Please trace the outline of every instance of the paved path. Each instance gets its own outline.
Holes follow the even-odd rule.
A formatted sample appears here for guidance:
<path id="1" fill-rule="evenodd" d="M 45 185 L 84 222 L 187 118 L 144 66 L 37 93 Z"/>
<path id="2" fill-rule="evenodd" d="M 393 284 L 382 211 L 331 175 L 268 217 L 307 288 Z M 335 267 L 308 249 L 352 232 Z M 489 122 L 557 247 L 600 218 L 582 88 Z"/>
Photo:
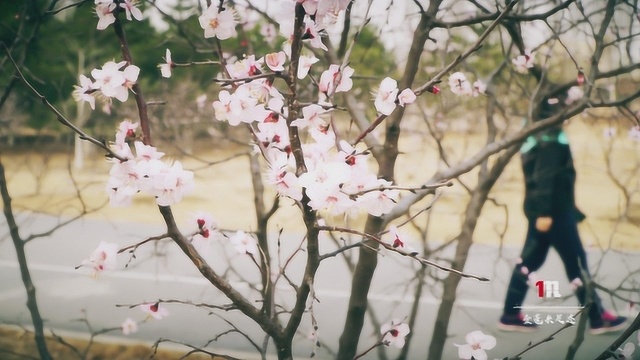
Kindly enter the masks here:
<path id="1" fill-rule="evenodd" d="M 89 278 L 86 271 L 73 269 L 102 241 L 116 242 L 123 246 L 163 232 L 163 227 L 122 222 L 114 223 L 86 219 L 58 231 L 52 237 L 35 240 L 27 246 L 28 259 L 38 291 L 39 306 L 48 327 L 81 332 L 87 329 L 74 319 L 82 317 L 82 308 L 94 329 L 118 326 L 128 316 L 140 321 L 145 317 L 139 310 L 113 306 L 117 304 L 133 304 L 160 299 L 188 299 L 194 302 L 226 304 L 226 298 L 200 277 L 193 267 L 171 242 L 145 246 L 125 270 L 101 274 L 98 279 Z M 464 279 L 458 291 L 458 301 L 453 313 L 444 359 L 455 359 L 458 353 L 454 343 L 463 344 L 465 333 L 479 329 L 497 337 L 498 346 L 489 352 L 489 359 L 514 355 L 532 342 L 543 338 L 557 329 L 556 325 L 545 325 L 534 334 L 501 333 L 495 329 L 511 268 L 519 249 L 474 245 L 465 271 L 490 277 L 490 284 Z M 337 257 L 322 263 L 315 288 L 320 302 L 314 306 L 321 340 L 335 350 L 344 320 L 350 281 L 344 262 Z M 171 313 L 165 320 L 145 322 L 131 338 L 148 341 L 163 337 L 199 345 L 230 328 L 220 317 L 209 315 L 207 310 L 174 304 L 168 306 Z M 414 276 L 417 266 L 409 261 L 386 253 L 381 259 L 371 290 L 371 304 L 381 322 L 408 316 L 413 295 L 405 292 L 403 283 Z M 29 324 L 29 315 L 11 241 L 1 229 L 6 229 L 6 223 L 0 224 L 0 272 L 0 322 Z M 425 359 L 437 308 L 439 288 L 429 279 L 420 303 L 419 322 L 412 330 L 414 340 L 409 359 Z M 609 286 L 617 285 L 622 275 L 639 268 L 640 253 L 624 254 L 611 252 L 602 259 L 595 253 L 588 254 L 592 269 L 601 260 L 598 272 L 598 280 Z M 551 342 L 528 353 L 525 359 L 547 359 L 564 358 L 567 346 L 575 334 L 575 329 L 568 329 Z M 570 295 L 570 288 L 558 257 L 553 252 L 539 274 L 540 279 L 560 281 L 561 295 Z M 556 308 L 541 308 L 526 310 L 532 314 L 568 314 L 560 306 L 576 306 L 575 298 L 567 296 L 566 300 L 542 303 L 530 291 L 527 306 L 551 306 Z M 576 359 L 589 359 L 608 345 L 615 337 L 610 335 L 595 336 L 588 335 Z M 47 216 L 23 214 L 20 218 L 23 234 L 45 230 L 58 220 Z M 235 333 L 221 338 L 214 344 L 217 349 L 244 352 L 253 350 L 246 340 Z M 224 317 L 240 327 L 258 343 L 262 343 L 261 330 L 237 313 L 221 313 Z M 258 276 L 254 266 L 244 257 L 232 256 L 231 263 L 233 268 L 254 279 Z M 214 246 L 207 259 L 218 272 L 224 271 L 228 263 L 220 248 Z M 360 345 L 363 349 L 375 341 L 378 330 L 366 325 Z M 288 253 L 301 242 L 300 236 L 284 236 L 282 240 L 283 254 Z M 311 352 L 310 341 L 296 340 L 296 357 L 307 358 Z M 302 257 L 292 261 L 290 274 L 294 280 L 299 279 L 303 266 Z M 242 289 L 248 290 L 233 273 L 227 277 Z M 331 250 L 330 239 L 323 240 L 323 251 Z M 327 351 L 321 350 L 317 358 L 332 358 Z M 121 255 L 118 261 L 123 268 L 129 257 Z M 307 320 L 300 329 L 306 333 L 311 327 Z M 291 298 L 291 290 L 283 290 L 283 298 Z M 442 279 L 446 274 L 434 270 L 434 275 Z M 625 305 L 616 303 L 622 310 Z"/>

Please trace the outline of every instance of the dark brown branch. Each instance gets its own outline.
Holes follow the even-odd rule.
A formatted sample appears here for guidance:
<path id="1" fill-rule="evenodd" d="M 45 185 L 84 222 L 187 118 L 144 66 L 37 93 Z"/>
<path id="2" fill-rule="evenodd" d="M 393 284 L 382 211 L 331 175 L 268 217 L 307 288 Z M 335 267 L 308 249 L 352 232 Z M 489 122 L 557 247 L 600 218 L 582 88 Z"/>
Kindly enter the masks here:
<path id="1" fill-rule="evenodd" d="M 41 359 L 48 360 L 52 359 L 47 347 L 44 334 L 44 324 L 38 307 L 36 293 L 36 288 L 32 280 L 26 257 L 25 244 L 19 233 L 19 229 L 14 216 L 13 210 L 11 205 L 12 201 L 8 190 L 4 167 L 0 158 L 0 196 L 3 202 L 3 212 L 7 222 L 9 229 L 10 236 L 14 245 L 22 279 L 26 291 L 27 299 L 27 307 L 30 313 L 33 326 L 34 326 L 34 338 L 39 355 Z"/>
<path id="2" fill-rule="evenodd" d="M 401 251 L 374 235 L 352 229 L 329 226 L 317 226 L 318 230 L 323 231 L 336 231 L 358 235 L 374 241 L 389 251 L 393 252 L 406 257 L 412 258 L 422 264 L 434 267 L 447 272 L 456 274 L 462 277 L 475 279 L 484 282 L 490 280 L 486 277 L 467 273 L 451 268 L 439 264 L 424 258 L 420 257 L 415 253 L 409 253 Z"/>
<path id="3" fill-rule="evenodd" d="M 505 16 L 504 20 L 520 22 L 527 22 L 539 20 L 543 20 L 556 13 L 569 7 L 576 0 L 568 0 L 543 13 L 538 14 L 526 15 L 516 14 Z M 491 13 L 492 14 L 480 15 L 472 18 L 459 21 L 446 22 L 442 21 L 434 21 L 434 27 L 439 28 L 453 28 L 473 25 L 488 21 L 497 19 L 501 12 Z"/>
<path id="4" fill-rule="evenodd" d="M 594 360 L 602 360 L 609 359 L 614 352 L 635 332 L 640 329 L 640 314 L 636 316 L 636 317 L 632 323 L 617 339 L 613 341 L 611 345 Z"/>

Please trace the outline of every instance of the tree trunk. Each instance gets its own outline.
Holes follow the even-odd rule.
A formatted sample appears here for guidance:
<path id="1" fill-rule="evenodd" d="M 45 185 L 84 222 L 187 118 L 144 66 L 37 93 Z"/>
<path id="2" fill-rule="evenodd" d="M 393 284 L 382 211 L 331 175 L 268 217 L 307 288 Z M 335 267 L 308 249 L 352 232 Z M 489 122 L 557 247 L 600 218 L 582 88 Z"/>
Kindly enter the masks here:
<path id="1" fill-rule="evenodd" d="M 25 247 L 26 244 L 19 234 L 19 230 L 13 214 L 11 206 L 11 198 L 9 194 L 3 165 L 0 159 L 0 193 L 4 204 L 3 211 L 9 227 L 10 233 L 16 252 L 22 279 L 27 293 L 27 306 L 30 313 L 34 330 L 34 338 L 40 358 L 44 360 L 50 360 L 51 356 L 48 351 L 45 339 L 43 321 L 38 309 L 36 293 L 36 289 L 31 277 L 26 258 Z"/>
<path id="2" fill-rule="evenodd" d="M 491 170 L 487 172 L 486 167 L 489 162 L 485 160 L 478 176 L 478 184 L 473 191 L 465 212 L 465 218 L 461 232 L 458 238 L 458 243 L 454 260 L 452 264 L 452 268 L 463 272 L 468 256 L 469 250 L 473 242 L 473 235 L 480 215 L 483 207 L 493 186 L 508 163 L 518 150 L 520 146 L 516 145 L 510 148 L 496 160 L 495 164 Z M 429 347 L 428 360 L 441 360 L 442 354 L 447 337 L 448 326 L 455 301 L 457 287 L 461 279 L 458 275 L 451 273 L 447 277 L 444 283 L 444 288 L 442 301 L 440 305 L 434 327 L 431 343 Z"/>

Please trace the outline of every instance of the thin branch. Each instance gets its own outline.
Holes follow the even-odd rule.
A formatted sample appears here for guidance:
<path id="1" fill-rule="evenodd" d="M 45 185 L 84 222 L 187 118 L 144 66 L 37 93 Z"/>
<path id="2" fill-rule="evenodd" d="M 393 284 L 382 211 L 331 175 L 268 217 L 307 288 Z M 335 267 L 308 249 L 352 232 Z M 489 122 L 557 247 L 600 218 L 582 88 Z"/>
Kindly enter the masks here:
<path id="1" fill-rule="evenodd" d="M 456 274 L 462 277 L 475 279 L 484 282 L 490 280 L 483 276 L 466 273 L 455 269 L 444 266 L 424 258 L 417 256 L 417 253 L 409 253 L 401 251 L 376 236 L 352 229 L 329 226 L 317 226 L 318 230 L 323 231 L 337 231 L 347 233 L 356 234 L 374 241 L 390 251 L 416 260 L 421 264 L 431 266 L 447 272 Z"/>
<path id="2" fill-rule="evenodd" d="M 81 140 L 87 141 L 97 146 L 107 152 L 109 157 L 115 158 L 123 162 L 127 161 L 127 159 L 119 155 L 114 151 L 103 141 L 98 140 L 88 135 L 70 121 L 53 105 L 49 102 L 47 98 L 36 90 L 25 77 L 24 75 L 13 58 L 4 42 L 0 42 L 0 44 L 3 48 L 7 56 L 12 63 L 20 79 L 28 88 L 33 93 L 41 100 L 41 102 L 55 114 L 58 122 L 74 131 L 78 135 Z"/>

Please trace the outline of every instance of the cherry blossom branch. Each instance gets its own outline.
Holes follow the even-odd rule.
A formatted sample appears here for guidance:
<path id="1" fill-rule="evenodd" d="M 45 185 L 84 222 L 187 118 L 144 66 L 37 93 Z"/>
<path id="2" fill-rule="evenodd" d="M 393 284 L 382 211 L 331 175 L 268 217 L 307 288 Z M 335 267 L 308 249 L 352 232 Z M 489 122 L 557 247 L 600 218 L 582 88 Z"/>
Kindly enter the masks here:
<path id="1" fill-rule="evenodd" d="M 234 84 L 242 82 L 250 82 L 257 79 L 269 78 L 276 77 L 284 79 L 286 78 L 279 72 L 273 73 L 266 73 L 240 78 L 229 78 L 223 79 L 215 78 L 211 81 L 222 84 L 220 86 L 225 86 Z"/>
<path id="2" fill-rule="evenodd" d="M 352 143 L 351 145 L 354 146 L 356 145 L 377 128 L 387 117 L 387 115 L 381 114 L 371 123 L 371 125 L 363 131 L 361 133 Z"/>
<path id="3" fill-rule="evenodd" d="M 218 335 L 209 341 L 205 346 L 208 346 L 210 343 L 215 342 L 220 338 L 225 335 L 232 333 L 238 333 L 243 337 L 264 357 L 266 351 L 262 348 L 252 339 L 244 332 L 240 330 L 237 326 L 227 319 L 223 317 L 218 314 L 212 314 L 219 318 L 233 328 Z"/>
<path id="4" fill-rule="evenodd" d="M 453 182 L 447 180 L 432 184 L 425 184 L 418 187 L 392 186 L 386 186 L 382 185 L 378 187 L 360 191 L 360 192 L 348 194 L 346 195 L 355 196 L 360 196 L 371 192 L 389 190 L 394 190 L 407 191 L 413 193 L 418 191 L 429 190 L 434 190 L 438 189 L 442 187 L 449 187 L 453 186 Z"/>
<path id="5" fill-rule="evenodd" d="M 131 253 L 135 252 L 138 248 L 139 247 L 149 242 L 153 241 L 157 241 L 165 239 L 169 239 L 170 237 L 168 233 L 167 233 L 157 236 L 150 237 L 144 240 L 132 245 L 127 246 L 123 248 L 119 249 L 117 253 L 120 254 L 130 250 Z"/>
<path id="6" fill-rule="evenodd" d="M 511 360 L 520 360 L 522 355 L 539 346 L 550 341 L 554 340 L 556 335 L 568 328 L 573 327 L 573 323 L 566 322 L 563 326 L 546 337 L 535 343 L 531 343 L 523 350 L 519 353 L 511 357 L 506 358 L 504 359 Z M 587 306 L 580 309 L 574 316 L 582 315 L 590 306 Z"/>
<path id="7" fill-rule="evenodd" d="M 102 141 L 96 139 L 87 134 L 65 117 L 54 105 L 49 102 L 47 98 L 38 91 L 26 78 L 11 55 L 7 46 L 1 41 L 0 44 L 3 48 L 7 56 L 13 65 L 19 78 L 35 96 L 39 98 L 42 103 L 51 111 L 55 114 L 58 122 L 74 131 L 78 135 L 80 139 L 91 143 L 106 151 L 109 157 L 115 158 L 123 162 L 127 161 L 127 159 L 119 155 L 108 146 L 104 140 Z"/>
<path id="8" fill-rule="evenodd" d="M 334 257 L 349 250 L 363 246 L 367 246 L 360 242 L 344 246 L 332 252 L 324 254 L 320 256 L 319 260 L 322 261 L 326 259 Z"/>
<path id="9" fill-rule="evenodd" d="M 187 347 L 193 349 L 180 358 L 182 359 L 191 354 L 196 353 L 202 353 L 216 359 L 237 360 L 242 360 L 241 358 L 237 358 L 229 355 L 217 353 L 205 350 L 199 347 L 181 341 L 164 338 L 159 338 L 152 346 L 153 351 L 149 358 L 154 358 L 158 350 L 159 345 L 162 343 L 169 343 L 176 344 Z"/>
<path id="10" fill-rule="evenodd" d="M 159 210 L 167 225 L 167 233 L 193 263 L 203 276 L 207 280 L 227 296 L 237 307 L 242 312 L 253 320 L 268 334 L 276 340 L 280 340 L 280 327 L 272 323 L 269 317 L 268 317 L 258 309 L 247 299 L 243 295 L 233 288 L 229 282 L 224 278 L 218 275 L 207 263 L 183 234 L 179 231 L 170 207 L 166 206 L 159 206 Z"/>
<path id="11" fill-rule="evenodd" d="M 151 303 L 179 304 L 188 305 L 201 308 L 205 308 L 218 310 L 222 310 L 226 312 L 238 309 L 234 304 L 224 305 L 213 305 L 205 303 L 195 303 L 191 301 L 187 300 L 167 299 L 159 299 Z M 129 304 L 116 304 L 115 307 L 121 307 L 131 309 L 150 303 L 148 302 L 141 302 L 143 303 Z"/>
<path id="12" fill-rule="evenodd" d="M 614 352 L 635 332 L 640 329 L 640 314 L 636 316 L 636 317 L 632 323 L 617 339 L 613 341 L 611 345 L 594 360 L 602 360 L 609 359 Z"/>
<path id="13" fill-rule="evenodd" d="M 500 22 L 513 8 L 519 0 L 513 0 L 487 28 L 473 44 L 463 53 L 442 69 L 428 82 L 414 90 L 415 95 L 418 96 L 431 89 L 440 82 L 442 77 L 467 58 L 481 48 L 482 44 L 494 29 Z M 381 113 L 371 124 L 368 128 L 361 133 L 352 144 L 353 147 L 363 139 L 383 122 L 388 117 Z"/>
<path id="14" fill-rule="evenodd" d="M 369 234 L 357 230 L 346 228 L 331 226 L 317 226 L 317 229 L 321 231 L 335 231 L 359 235 L 374 241 L 386 249 L 390 251 L 406 257 L 412 258 L 422 264 L 434 267 L 447 272 L 456 274 L 462 277 L 475 279 L 483 282 L 490 281 L 489 279 L 483 276 L 466 273 L 452 268 L 447 267 L 418 256 L 417 253 L 409 253 L 401 251 L 374 235 Z"/>
<path id="15" fill-rule="evenodd" d="M 79 7 L 85 3 L 92 1 L 90 0 L 82 0 L 77 2 L 66 5 L 58 9 L 54 9 L 46 11 L 45 10 L 45 14 L 55 15 L 65 10 L 69 9 L 73 7 Z"/>
<path id="16" fill-rule="evenodd" d="M 370 352 L 375 349 L 381 346 L 385 346 L 385 342 L 381 340 L 380 340 L 358 355 L 353 358 L 354 360 L 362 358 Z"/>
<path id="17" fill-rule="evenodd" d="M 138 110 L 138 114 L 140 122 L 140 126 L 142 133 L 142 142 L 146 145 L 152 145 L 150 127 L 147 106 L 142 90 L 138 82 L 137 82 L 132 85 L 132 89 Z M 123 59 L 130 65 L 134 65 L 133 57 L 132 57 L 124 29 L 120 20 L 116 15 L 114 25 L 114 30 L 119 40 Z"/>
<path id="18" fill-rule="evenodd" d="M 205 60 L 207 61 L 196 61 L 181 63 L 172 62 L 171 66 L 174 67 L 189 67 L 193 66 L 212 65 L 220 65 L 220 61 L 209 60 Z"/>
<path id="19" fill-rule="evenodd" d="M 510 12 L 519 1 L 520 0 L 512 0 L 500 14 L 487 28 L 479 37 L 474 44 L 473 44 L 464 52 L 441 70 L 428 82 L 414 90 L 415 95 L 418 96 L 431 88 L 440 81 L 442 77 L 471 55 L 480 49 L 483 43 L 490 34 Z"/>
<path id="20" fill-rule="evenodd" d="M 583 99 L 575 103 L 574 106 L 562 112 L 547 119 L 538 121 L 524 128 L 518 132 L 488 144 L 474 155 L 456 165 L 440 171 L 433 175 L 425 184 L 430 184 L 443 179 L 449 179 L 454 178 L 470 171 L 490 156 L 524 140 L 532 134 L 557 124 L 564 120 L 582 112 L 587 106 L 587 101 Z M 414 194 L 410 194 L 401 199 L 391 212 L 384 215 L 385 222 L 389 222 L 403 215 L 407 209 L 428 194 L 428 191 L 421 191 Z"/>
<path id="21" fill-rule="evenodd" d="M 569 7 L 576 0 L 568 0 L 542 13 L 529 15 L 517 14 L 507 15 L 504 20 L 526 22 L 545 19 Z M 460 21 L 446 22 L 438 20 L 434 20 L 434 27 L 443 28 L 447 28 L 447 29 L 478 24 L 490 20 L 496 19 L 500 15 L 499 11 L 495 13 L 491 13 L 483 16 L 479 16 L 469 19 L 465 19 Z M 479 5 L 474 1 L 473 3 L 477 6 Z"/>

